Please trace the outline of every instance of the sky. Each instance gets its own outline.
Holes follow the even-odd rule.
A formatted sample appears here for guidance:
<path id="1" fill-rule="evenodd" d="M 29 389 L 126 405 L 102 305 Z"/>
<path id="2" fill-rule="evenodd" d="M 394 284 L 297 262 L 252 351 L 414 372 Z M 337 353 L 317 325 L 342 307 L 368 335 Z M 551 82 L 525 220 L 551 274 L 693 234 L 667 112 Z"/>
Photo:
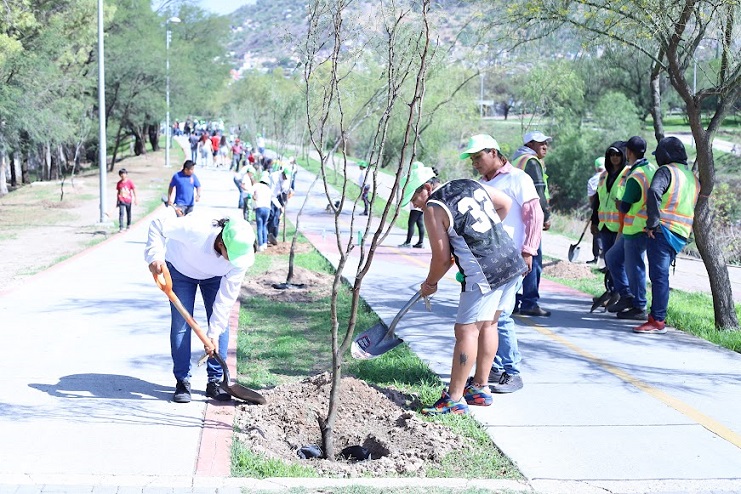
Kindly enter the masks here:
<path id="1" fill-rule="evenodd" d="M 199 6 L 203 9 L 218 15 L 225 15 L 231 13 L 243 5 L 254 4 L 256 0 L 199 0 Z"/>

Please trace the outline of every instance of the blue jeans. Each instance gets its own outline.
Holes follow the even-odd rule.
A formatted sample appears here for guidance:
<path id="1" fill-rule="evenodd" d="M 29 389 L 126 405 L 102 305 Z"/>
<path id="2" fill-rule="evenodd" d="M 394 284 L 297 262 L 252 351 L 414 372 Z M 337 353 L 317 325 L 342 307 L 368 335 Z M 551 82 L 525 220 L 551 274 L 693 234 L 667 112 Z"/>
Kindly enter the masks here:
<path id="1" fill-rule="evenodd" d="M 522 295 L 519 297 L 521 310 L 531 310 L 538 306 L 539 296 L 539 286 L 542 269 L 542 250 L 540 244 L 536 255 L 532 259 L 532 270 L 523 278 L 522 285 Z"/>
<path id="2" fill-rule="evenodd" d="M 630 288 L 629 281 L 626 274 L 625 263 L 624 238 L 621 234 L 614 243 L 612 247 L 608 250 L 605 256 L 606 265 L 611 275 L 614 286 L 614 292 L 619 293 L 620 297 L 632 297 L 633 295 Z"/>
<path id="3" fill-rule="evenodd" d="M 603 255 L 604 257 L 606 254 L 614 244 L 616 240 L 617 233 L 611 231 L 606 228 L 601 229 L 598 233 L 599 238 Z"/>
<path id="4" fill-rule="evenodd" d="M 118 202 L 119 214 L 119 229 L 124 229 L 124 215 L 126 215 L 126 221 L 127 219 L 126 227 L 129 228 L 131 224 L 131 210 L 132 204 L 128 203 Z"/>
<path id="5" fill-rule="evenodd" d="M 196 147 L 195 149 L 191 149 L 191 161 L 193 161 L 193 163 L 197 163 L 198 154 L 197 149 Z"/>
<path id="6" fill-rule="evenodd" d="M 650 312 L 651 316 L 657 321 L 665 321 L 669 298 L 669 269 L 676 253 L 672 246 L 670 245 L 661 231 L 657 229 L 654 239 L 648 238 L 646 242 L 647 248 L 647 256 L 649 268 L 649 276 L 652 283 L 652 302 Z"/>
<path id="7" fill-rule="evenodd" d="M 514 307 L 510 307 L 507 311 L 502 311 L 499 316 L 497 330 L 498 328 L 499 343 L 497 353 L 493 363 L 492 368 L 501 372 L 503 370 L 511 375 L 518 375 L 520 372 L 521 355 L 519 351 L 515 327 L 515 323 L 511 316 Z"/>
<path id="8" fill-rule="evenodd" d="M 257 240 L 258 246 L 266 245 L 267 241 L 267 224 L 270 213 L 270 208 L 261 207 L 255 209 L 255 213 L 257 234 Z"/>
<path id="9" fill-rule="evenodd" d="M 629 284 L 630 291 L 634 297 L 633 307 L 645 309 L 647 303 L 646 296 L 646 269 L 644 259 L 644 255 L 646 251 L 647 237 L 646 233 L 642 233 L 632 237 L 624 237 L 624 259 L 625 271 Z"/>
<path id="10" fill-rule="evenodd" d="M 271 204 L 271 208 L 267 227 L 268 233 L 271 233 L 277 240 L 279 233 L 279 228 L 281 216 L 281 210 L 275 204 Z"/>
<path id="11" fill-rule="evenodd" d="M 213 309 L 213 305 L 220 286 L 221 276 L 200 280 L 194 279 L 179 273 L 169 261 L 167 264 L 172 278 L 173 290 L 187 311 L 193 314 L 195 303 L 196 290 L 199 286 L 206 311 L 207 319 L 210 319 Z M 189 381 L 191 376 L 191 338 L 192 330 L 183 317 L 171 303 L 171 327 L 170 332 L 171 354 L 173 362 L 173 373 L 177 381 Z M 209 382 L 221 380 L 224 372 L 216 359 L 209 358 L 207 362 L 207 374 Z M 219 353 L 226 361 L 229 339 L 229 331 L 224 331 L 219 337 Z"/>

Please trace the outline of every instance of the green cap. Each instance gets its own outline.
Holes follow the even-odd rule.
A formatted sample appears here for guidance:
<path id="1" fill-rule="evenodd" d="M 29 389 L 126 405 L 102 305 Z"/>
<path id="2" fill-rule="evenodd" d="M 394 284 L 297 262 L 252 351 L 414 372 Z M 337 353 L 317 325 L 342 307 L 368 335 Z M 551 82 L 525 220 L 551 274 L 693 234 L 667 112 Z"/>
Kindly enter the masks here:
<path id="1" fill-rule="evenodd" d="M 254 258 L 253 245 L 255 241 L 255 236 L 251 226 L 248 222 L 241 218 L 232 216 L 222 229 L 222 240 L 226 248 L 229 260 L 234 266 L 245 269 L 251 265 Z"/>
<path id="2" fill-rule="evenodd" d="M 415 190 L 432 178 L 436 176 L 432 168 L 423 165 L 414 167 L 414 164 L 410 169 L 410 175 L 408 180 L 403 189 L 402 198 L 400 205 L 402 207 L 406 206 L 411 200 Z"/>
<path id="3" fill-rule="evenodd" d="M 368 167 L 368 163 L 365 161 L 361 160 L 357 162 L 357 166 L 362 169 L 363 169 Z"/>
<path id="4" fill-rule="evenodd" d="M 494 138 L 489 135 L 483 134 L 473 135 L 469 140 L 464 152 L 460 154 L 460 159 L 467 159 L 471 156 L 485 149 L 495 149 L 500 152 L 500 148 L 498 143 Z"/>
<path id="5" fill-rule="evenodd" d="M 596 158 L 594 164 L 595 170 L 598 170 L 605 169 L 605 159 L 603 155 L 602 157 Z"/>

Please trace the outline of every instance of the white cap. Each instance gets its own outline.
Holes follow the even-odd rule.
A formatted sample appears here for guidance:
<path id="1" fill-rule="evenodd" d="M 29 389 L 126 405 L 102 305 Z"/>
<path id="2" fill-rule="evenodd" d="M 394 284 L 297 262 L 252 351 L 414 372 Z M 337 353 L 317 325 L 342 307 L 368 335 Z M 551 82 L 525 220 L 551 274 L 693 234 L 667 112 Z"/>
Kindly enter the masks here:
<path id="1" fill-rule="evenodd" d="M 544 135 L 541 131 L 532 131 L 525 134 L 523 140 L 525 145 L 530 142 L 533 141 L 540 143 L 545 142 L 551 139 L 551 137 Z"/>

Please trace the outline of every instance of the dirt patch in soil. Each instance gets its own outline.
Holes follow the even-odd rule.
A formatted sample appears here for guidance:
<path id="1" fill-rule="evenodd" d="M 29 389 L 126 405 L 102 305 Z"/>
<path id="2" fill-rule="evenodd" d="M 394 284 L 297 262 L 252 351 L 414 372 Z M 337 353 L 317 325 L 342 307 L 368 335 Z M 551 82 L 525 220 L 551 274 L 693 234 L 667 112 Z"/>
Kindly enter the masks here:
<path id="1" fill-rule="evenodd" d="M 394 390 L 382 391 L 350 376 L 341 380 L 340 403 L 334 427 L 336 454 L 350 446 L 360 446 L 369 450 L 370 460 L 354 461 L 340 458 L 336 461 L 321 459 L 301 459 L 297 453 L 300 448 L 312 445 L 321 447 L 321 432 L 318 418 L 326 416 L 331 383 L 329 373 L 323 373 L 295 383 L 283 385 L 263 392 L 270 406 L 240 406 L 235 423 L 236 438 L 252 451 L 271 458 L 312 467 L 321 475 L 341 477 L 410 475 L 424 476 L 425 468 L 438 466 L 443 458 L 454 449 L 459 450 L 473 448 L 471 441 L 453 433 L 447 427 L 423 420 L 416 414 L 400 404 L 409 402 L 416 403 L 416 397 L 410 397 Z M 297 407 L 297 397 L 302 405 Z"/>
<path id="2" fill-rule="evenodd" d="M 330 295 L 333 281 L 334 279 L 332 275 L 313 272 L 297 266 L 294 267 L 293 276 L 289 286 L 285 286 L 287 279 L 288 269 L 287 260 L 285 266 L 273 267 L 270 271 L 247 276 L 243 282 L 240 294 L 240 299 L 248 299 L 255 296 L 262 297 L 281 302 L 311 302 Z M 277 252 L 269 249 L 265 252 Z"/>
<path id="3" fill-rule="evenodd" d="M 565 279 L 581 279 L 595 277 L 591 269 L 588 265 L 571 263 L 559 260 L 543 263 L 543 275 Z"/>

